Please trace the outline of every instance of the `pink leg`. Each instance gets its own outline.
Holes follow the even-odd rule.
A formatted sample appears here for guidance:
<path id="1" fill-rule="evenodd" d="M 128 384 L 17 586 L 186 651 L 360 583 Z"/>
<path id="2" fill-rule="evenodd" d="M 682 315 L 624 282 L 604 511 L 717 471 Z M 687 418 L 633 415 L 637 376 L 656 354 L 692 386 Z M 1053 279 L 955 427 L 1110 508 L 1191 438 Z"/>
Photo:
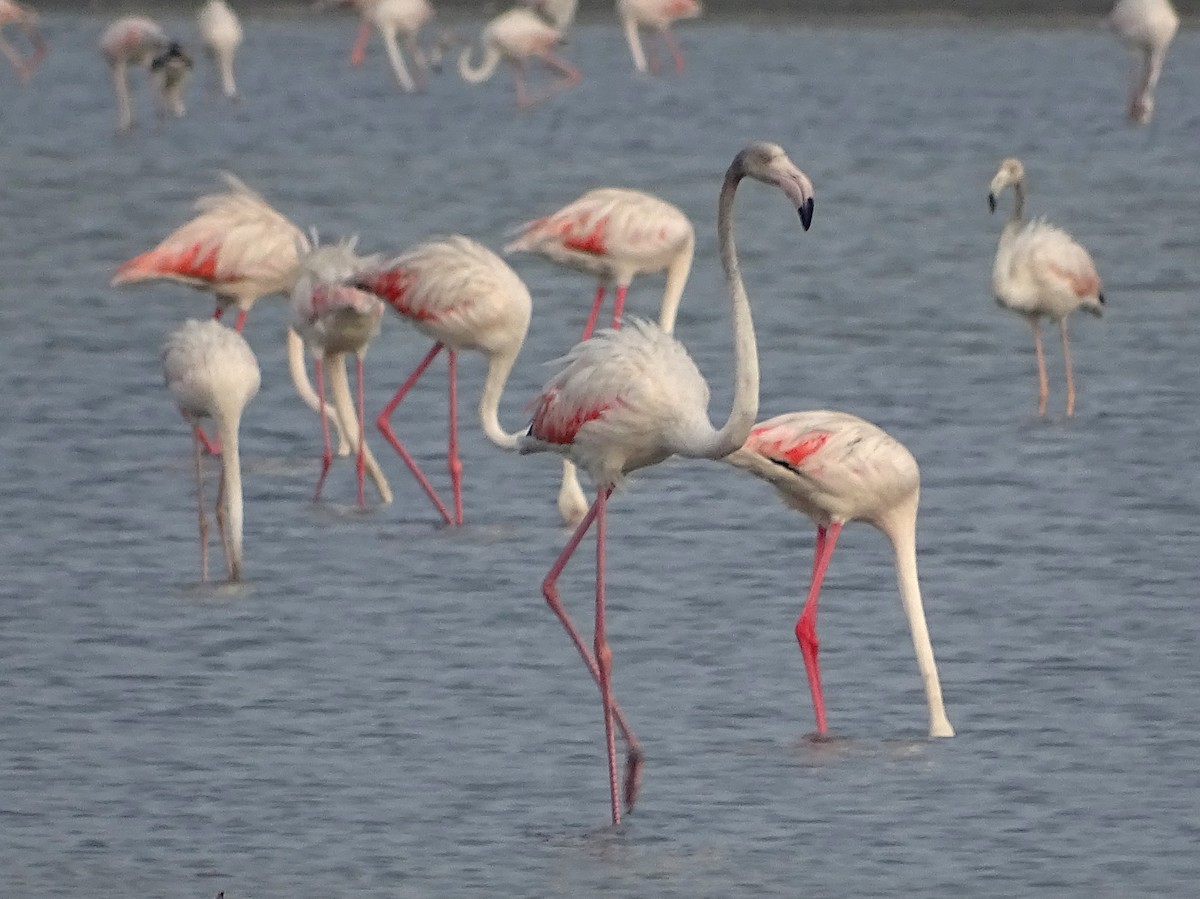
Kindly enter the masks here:
<path id="1" fill-rule="evenodd" d="M 1066 417 L 1073 417 L 1075 402 L 1075 388 L 1073 378 L 1072 366 L 1067 329 L 1067 320 L 1064 318 L 1059 320 L 1066 377 L 1067 397 Z"/>
<path id="2" fill-rule="evenodd" d="M 223 316 L 225 310 L 222 305 L 218 304 L 215 308 L 213 316 L 213 319 L 217 320 L 221 320 Z"/>
<path id="3" fill-rule="evenodd" d="M 248 311 L 244 309 L 239 309 L 235 322 L 234 329 L 239 333 L 243 332 L 248 313 Z"/>
<path id="4" fill-rule="evenodd" d="M 457 353 L 453 350 L 448 350 L 449 368 L 449 425 L 448 464 L 452 485 L 455 516 L 454 524 L 461 526 L 464 521 L 462 491 L 462 476 L 463 468 L 458 450 L 457 403 Z"/>
<path id="5" fill-rule="evenodd" d="M 364 397 L 363 357 L 360 352 L 357 356 L 357 407 L 359 431 L 358 437 L 359 444 L 356 462 L 356 474 L 358 494 L 358 502 L 360 509 L 365 507 L 365 492 L 364 488 L 365 472 Z M 322 422 L 326 432 L 326 444 L 328 448 L 328 427 L 327 422 Z"/>
<path id="6" fill-rule="evenodd" d="M 328 418 L 326 414 L 326 396 L 323 373 L 323 358 L 317 357 L 315 364 L 315 374 L 316 388 L 319 400 L 319 416 L 321 421 L 323 441 L 322 466 L 315 492 L 313 502 L 319 502 L 326 478 L 331 466 L 333 457 L 330 439 Z"/>
<path id="7" fill-rule="evenodd" d="M 623 310 L 625 303 L 628 285 L 618 285 L 616 292 L 616 296 L 612 324 L 612 328 L 619 329 L 621 326 Z"/>
<path id="8" fill-rule="evenodd" d="M 515 61 L 512 65 L 512 70 L 514 79 L 516 95 L 516 101 L 518 108 L 527 108 L 533 104 L 526 89 L 524 78 L 524 69 L 522 61 Z"/>
<path id="9" fill-rule="evenodd" d="M 1038 412 L 1039 416 L 1045 415 L 1048 397 L 1048 383 L 1042 341 L 1040 331 L 1040 321 L 1036 317 L 1030 319 L 1035 341 L 1035 348 L 1039 380 L 1039 403 Z"/>
<path id="10" fill-rule="evenodd" d="M 816 632 L 816 623 L 820 591 L 827 568 L 842 527 L 841 523 L 833 522 L 827 530 L 819 527 L 814 558 L 813 574 L 807 599 L 796 625 L 795 630 L 806 668 L 819 734 L 823 735 L 827 732 L 826 717 L 821 686 L 818 659 L 819 643 Z"/>
<path id="11" fill-rule="evenodd" d="M 618 797 L 615 739 L 613 724 L 613 703 L 611 683 L 612 652 L 606 638 L 605 605 L 605 558 L 607 489 L 601 488 L 598 492 L 596 503 L 597 514 L 595 519 L 597 531 L 595 615 L 594 634 L 594 653 L 599 673 L 608 766 L 612 819 L 614 826 L 620 824 L 620 803 Z"/>
<path id="12" fill-rule="evenodd" d="M 598 320 L 598 316 L 606 291 L 606 282 L 600 281 L 598 285 L 593 304 L 586 324 L 581 337 L 581 341 L 589 339 L 592 335 Z"/>
<path id="13" fill-rule="evenodd" d="M 606 501 L 612 490 L 611 486 L 600 489 L 597 500 L 581 522 L 546 576 L 542 583 L 543 594 L 550 608 L 563 625 L 593 678 L 604 694 L 604 684 L 599 666 L 566 612 L 557 588 L 557 581 L 588 530 L 599 514 L 602 496 Z M 627 753 L 623 797 L 627 811 L 631 810 L 635 804 L 640 784 L 642 750 L 611 693 L 611 686 L 609 690 L 611 714 L 627 745 Z M 619 816 L 614 814 L 614 823 L 619 823 Z"/>
<path id="14" fill-rule="evenodd" d="M 523 103 L 519 102 L 519 106 L 530 107 L 542 102 L 572 87 L 581 81 L 582 75 L 577 68 L 548 51 L 539 51 L 536 55 L 550 70 L 559 73 L 562 77 L 547 89 L 536 95 L 527 94 Z"/>
<path id="15" fill-rule="evenodd" d="M 203 479 L 201 455 L 201 447 L 203 434 L 198 426 L 193 426 L 193 433 L 194 437 L 193 441 L 196 483 L 196 488 L 199 522 L 200 552 L 202 575 L 202 581 L 208 581 L 208 527 L 203 498 Z"/>
<path id="16" fill-rule="evenodd" d="M 368 21 L 363 20 L 360 25 L 350 56 L 350 61 L 353 66 L 357 67 L 362 65 L 365 59 L 365 53 L 369 40 L 372 26 Z"/>
<path id="17" fill-rule="evenodd" d="M 447 524 L 453 524 L 453 519 L 427 479 L 411 456 L 405 449 L 392 430 L 389 419 L 406 394 L 416 382 L 443 347 L 442 343 L 436 343 L 427 355 L 398 390 L 391 400 L 377 418 L 376 424 L 386 440 L 401 457 L 431 500 Z"/>
<path id="18" fill-rule="evenodd" d="M 677 73 L 682 73 L 685 67 L 684 60 L 680 45 L 669 28 L 665 27 L 660 32 L 671 53 Z"/>

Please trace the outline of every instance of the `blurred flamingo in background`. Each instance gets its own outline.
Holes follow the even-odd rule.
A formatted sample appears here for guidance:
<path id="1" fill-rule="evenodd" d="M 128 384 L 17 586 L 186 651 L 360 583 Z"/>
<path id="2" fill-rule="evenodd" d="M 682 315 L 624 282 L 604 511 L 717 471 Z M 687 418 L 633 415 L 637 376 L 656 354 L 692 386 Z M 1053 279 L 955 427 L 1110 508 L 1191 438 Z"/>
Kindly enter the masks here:
<path id="1" fill-rule="evenodd" d="M 501 61 L 507 61 L 513 73 L 518 108 L 529 108 L 578 84 L 582 77 L 579 70 L 553 53 L 551 49 L 564 41 L 563 31 L 549 23 L 538 12 L 526 7 L 515 7 L 495 17 L 484 28 L 481 37 L 484 53 L 478 66 L 471 64 L 472 47 L 468 46 L 462 52 L 458 61 L 459 73 L 464 80 L 473 84 L 483 83 L 493 75 Z M 535 59 L 560 77 L 541 93 L 531 93 L 526 86 L 524 75 L 525 65 L 529 59 Z"/>
<path id="2" fill-rule="evenodd" d="M 523 224 L 517 238 L 505 247 L 505 252 L 534 252 L 569 268 L 597 276 L 600 282 L 580 340 L 586 340 L 593 334 L 608 285 L 615 282 L 617 288 L 611 327 L 619 329 L 629 285 L 636 275 L 667 271 L 658 325 L 667 334 L 673 333 L 676 315 L 693 261 L 695 242 L 694 228 L 686 215 L 674 206 L 650 194 L 622 188 L 600 188 L 587 193 L 551 215 Z M 590 506 L 579 484 L 573 461 L 563 459 L 564 475 L 557 505 L 566 524 L 578 524 Z"/>
<path id="3" fill-rule="evenodd" d="M 998 197 L 1007 185 L 1013 187 L 1015 198 L 1013 211 L 1001 234 L 993 268 L 993 288 L 999 304 L 1025 317 L 1033 330 L 1039 380 L 1039 416 L 1045 415 L 1048 396 L 1048 384 L 1040 331 L 1040 319 L 1044 316 L 1055 320 L 1060 328 L 1067 384 L 1066 417 L 1074 415 L 1075 393 L 1066 323 L 1068 315 L 1079 308 L 1097 317 L 1102 316 L 1105 302 L 1100 280 L 1090 254 L 1065 232 L 1042 219 L 1025 222 L 1023 216 L 1025 193 L 1025 170 L 1019 159 L 1009 158 L 1003 161 L 991 183 L 988 200 L 991 211 L 995 211 Z"/>
<path id="4" fill-rule="evenodd" d="M 183 98 L 183 91 L 190 77 L 193 66 L 192 59 L 178 42 L 170 42 L 165 51 L 155 57 L 150 64 L 151 77 L 157 88 L 159 112 L 160 116 L 183 117 L 187 111 Z"/>
<path id="5" fill-rule="evenodd" d="M 117 99 L 118 111 L 118 130 L 125 131 L 132 127 L 134 119 L 128 81 L 128 71 L 131 66 L 149 68 L 155 59 L 167 50 L 171 42 L 160 26 L 151 19 L 140 16 L 126 16 L 116 20 L 101 34 L 100 49 L 109 67 Z"/>
<path id="6" fill-rule="evenodd" d="M 731 304 L 736 365 L 733 407 L 725 424 L 716 430 L 708 418 L 709 387 L 682 344 L 653 324 L 635 319 L 619 330 L 607 329 L 576 345 L 566 356 L 564 368 L 548 382 L 537 402 L 528 435 L 521 443 L 521 452 L 550 451 L 565 455 L 589 472 L 598 488 L 595 501 L 542 582 L 545 599 L 566 630 L 600 689 L 603 703 L 612 819 L 614 826 L 620 822 L 621 806 L 616 765 L 614 722 L 629 747 L 623 793 L 625 805 L 632 808 L 637 796 L 641 751 L 613 697 L 611 682 L 611 650 L 606 640 L 604 569 L 606 546 L 606 504 L 612 492 L 631 472 L 675 456 L 720 459 L 739 448 L 748 438 L 758 410 L 759 373 L 756 344 L 749 302 L 740 274 L 732 228 L 732 213 L 737 186 L 745 176 L 779 187 L 797 207 L 806 230 L 811 222 L 813 204 L 811 183 L 778 145 L 756 141 L 738 153 L 725 175 L 718 206 L 720 254 Z M 557 588 L 557 580 L 593 523 L 597 526 L 594 656 L 588 649 L 563 607 Z"/>
<path id="7" fill-rule="evenodd" d="M 310 250 L 309 241 L 301 230 L 236 177 L 224 172 L 226 191 L 201 197 L 195 204 L 198 214 L 164 238 L 156 247 L 121 264 L 112 278 L 113 287 L 159 280 L 174 281 L 213 295 L 217 303 L 213 318 L 220 318 L 230 306 L 238 309 L 235 330 L 242 331 L 249 311 L 258 299 L 273 294 L 288 295 L 296 279 L 299 254 Z M 307 378 L 302 339 L 291 329 L 288 334 L 289 367 L 296 390 L 313 411 L 319 409 L 320 401 Z M 349 452 L 349 445 L 342 434 L 341 456 Z M 340 430 L 340 423 L 330 410 L 329 415 Z"/>
<path id="8" fill-rule="evenodd" d="M 401 89 L 408 93 L 424 88 L 429 63 L 418 43 L 419 31 L 434 18 L 434 10 L 427 0 L 325 0 L 317 6 L 339 5 L 352 7 L 360 14 L 361 22 L 350 56 L 351 65 L 362 66 L 372 28 L 380 33 L 395 78 Z M 398 46 L 402 40 L 411 57 L 416 70 L 416 79 L 411 75 Z"/>
<path id="9" fill-rule="evenodd" d="M 725 458 L 727 462 L 775 485 L 786 505 L 809 516 L 817 527 L 816 549 L 809 592 L 795 630 L 805 664 L 819 735 L 828 733 L 820 677 L 816 628 L 819 596 L 826 570 L 844 523 L 862 519 L 882 531 L 892 544 L 903 606 L 909 625 L 928 705 L 930 737 L 949 737 L 955 735 L 945 712 L 938 673 L 924 615 L 917 571 L 915 535 L 920 476 L 918 465 L 907 448 L 873 424 L 846 413 L 819 411 L 784 414 L 755 425 L 743 447 Z"/>
<path id="10" fill-rule="evenodd" d="M 436 343 L 398 390 L 376 419 L 379 429 L 408 466 L 447 524 L 463 525 L 462 465 L 458 452 L 457 397 L 457 354 L 465 349 L 481 352 L 489 362 L 479 406 L 480 423 L 487 438 L 501 448 L 516 449 L 520 433 L 506 433 L 499 424 L 498 411 L 501 394 L 528 330 L 532 305 L 528 290 L 516 273 L 487 247 L 460 235 L 421 243 L 393 259 L 368 269 L 351 280 L 354 286 L 376 295 Z M 449 353 L 449 434 L 448 463 L 452 484 L 454 512 L 450 512 L 394 432 L 389 421 L 401 401 L 444 347 Z"/>
<path id="11" fill-rule="evenodd" d="M 1118 0 L 1107 19 L 1109 25 L 1121 41 L 1139 58 L 1132 78 L 1129 111 L 1130 119 L 1139 124 L 1147 124 L 1151 119 L 1154 108 L 1154 93 L 1164 64 L 1167 51 L 1178 29 L 1179 17 L 1169 0 Z"/>
<path id="12" fill-rule="evenodd" d="M 370 341 L 379 333 L 384 307 L 379 298 L 343 283 L 362 269 L 377 262 L 376 258 L 360 258 L 354 252 L 354 241 L 314 249 L 300 259 L 297 279 L 291 292 L 293 328 L 316 354 L 316 375 L 323 440 L 322 466 L 313 501 L 318 501 L 333 458 L 326 414 L 324 372 L 328 372 L 333 395 L 333 403 L 344 433 L 350 437 L 356 452 L 356 476 L 359 507 L 365 506 L 364 474 L 369 469 L 383 503 L 391 503 L 392 494 L 386 479 L 365 441 L 363 430 L 363 360 Z M 356 403 L 351 399 L 345 365 L 345 353 L 355 352 L 357 363 Z"/>
<path id="13" fill-rule="evenodd" d="M 46 45 L 38 27 L 39 16 L 32 8 L 11 0 L 0 0 L 0 51 L 13 66 L 22 82 L 28 81 L 45 57 L 47 50 Z M 24 31 L 31 46 L 30 56 L 27 60 L 4 36 L 3 30 L 6 25 L 17 25 Z"/>
<path id="14" fill-rule="evenodd" d="M 197 21 L 202 43 L 215 66 L 222 93 L 231 100 L 239 99 L 233 70 L 235 54 L 243 39 L 243 30 L 237 15 L 224 0 L 207 0 L 197 14 Z"/>
<path id="15" fill-rule="evenodd" d="M 682 72 L 685 66 L 683 54 L 678 42 L 669 28 L 674 21 L 699 17 L 703 10 L 699 0 L 617 0 L 616 9 L 625 34 L 635 69 L 639 72 L 657 72 L 659 68 L 656 56 L 652 53 L 648 62 L 642 46 L 639 28 L 644 27 L 657 31 L 669 49 L 677 72 Z"/>
<path id="16" fill-rule="evenodd" d="M 207 519 L 203 501 L 199 419 L 208 417 L 213 418 L 224 449 L 221 460 L 222 474 L 217 502 L 216 517 L 224 548 L 228 575 L 231 581 L 241 580 L 243 563 L 243 505 L 238 438 L 240 418 L 245 407 L 258 391 L 261 380 L 259 368 L 252 350 L 240 334 L 214 320 L 200 322 L 190 319 L 168 336 L 162 349 L 161 358 L 166 384 L 181 414 L 193 425 L 201 552 L 202 579 L 207 580 Z"/>

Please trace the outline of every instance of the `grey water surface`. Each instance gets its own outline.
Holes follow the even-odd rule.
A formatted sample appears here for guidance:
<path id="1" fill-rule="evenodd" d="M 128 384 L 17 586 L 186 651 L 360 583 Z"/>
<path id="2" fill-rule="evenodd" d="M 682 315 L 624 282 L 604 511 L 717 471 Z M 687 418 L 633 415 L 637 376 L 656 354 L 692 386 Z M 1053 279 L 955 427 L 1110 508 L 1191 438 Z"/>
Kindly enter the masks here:
<path id="1" fill-rule="evenodd" d="M 0 368 L 6 406 L 0 433 L 0 894 L 27 897 L 280 897 L 1183 896 L 1200 877 L 1200 714 L 1197 334 L 1200 41 L 1185 31 L 1170 52 L 1153 125 L 1135 130 L 1124 121 L 1126 58 L 1103 30 L 885 29 L 695 23 L 679 31 L 690 62 L 685 77 L 635 78 L 616 25 L 580 27 L 566 50 L 587 75 L 579 88 L 530 113 L 515 113 L 506 73 L 475 89 L 446 73 L 423 96 L 398 95 L 376 41 L 362 70 L 349 68 L 350 18 L 248 21 L 237 107 L 220 102 L 200 61 L 185 120 L 158 123 L 138 81 L 139 127 L 117 137 L 110 85 L 95 48 L 100 18 L 47 16 L 51 56 L 26 88 L 0 66 Z M 468 525 L 445 530 L 393 451 L 368 432 L 397 493 L 394 505 L 355 509 L 351 463 L 338 460 L 322 504 L 313 505 L 320 430 L 290 389 L 282 356 L 286 303 L 262 301 L 246 328 L 265 375 L 243 422 L 247 582 L 200 585 L 188 434 L 163 388 L 156 354 L 163 335 L 185 317 L 209 315 L 208 299 L 172 284 L 125 291 L 108 287 L 113 267 L 181 223 L 224 168 L 238 174 L 298 223 L 388 254 L 433 234 L 462 231 L 499 248 L 509 228 L 603 184 L 647 188 L 678 204 L 697 223 L 698 258 L 677 328 L 713 387 L 712 418 L 723 422 L 731 396 L 731 343 L 713 221 L 720 176 L 748 138 L 779 141 L 817 185 L 816 220 L 806 235 L 778 192 L 746 184 L 737 209 L 739 244 L 761 344 L 763 414 L 838 407 L 878 423 L 912 448 L 924 471 L 919 540 L 924 601 L 956 738 L 933 743 L 885 539 L 864 524 L 846 529 L 830 570 L 819 623 L 832 741 L 818 743 L 794 629 L 811 565 L 812 528 L 760 483 L 718 463 L 672 461 L 639 474 L 610 507 L 609 623 L 617 694 L 647 753 L 642 798 L 621 829 L 609 829 L 598 691 L 540 595 L 539 582 L 567 537 L 554 510 L 555 460 L 504 454 L 485 442 L 473 413 L 484 364 L 471 355 L 460 366 Z M 990 266 L 1003 215 L 987 215 L 986 186 L 1002 156 L 1025 159 L 1033 208 L 1066 227 L 1094 253 L 1110 304 L 1104 320 L 1072 319 L 1079 411 L 1067 421 L 1057 336 L 1050 329 L 1051 416 L 1038 421 L 1030 330 L 990 299 Z M 535 319 L 500 412 L 510 430 L 583 323 L 593 284 L 536 258 L 513 259 L 534 295 Z M 444 487 L 445 365 L 438 362 L 396 413 L 396 429 Z M 428 348 L 426 340 L 390 314 L 366 361 L 371 418 Z M 590 633 L 593 554 L 587 544 L 561 583 L 569 607 Z M 646 277 L 632 289 L 630 310 L 652 316 L 663 281 Z M 190 19 L 165 23 L 187 39 Z"/>

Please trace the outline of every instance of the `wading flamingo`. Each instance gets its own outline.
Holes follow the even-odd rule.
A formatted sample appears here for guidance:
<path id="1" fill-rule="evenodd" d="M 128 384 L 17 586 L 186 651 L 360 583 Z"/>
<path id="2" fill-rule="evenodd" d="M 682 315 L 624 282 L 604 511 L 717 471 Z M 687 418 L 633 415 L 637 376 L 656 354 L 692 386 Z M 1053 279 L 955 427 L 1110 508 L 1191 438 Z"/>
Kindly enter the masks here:
<path id="1" fill-rule="evenodd" d="M 334 406 L 344 433 L 352 436 L 356 457 L 357 492 L 359 507 L 365 506 L 364 474 L 369 469 L 382 501 L 389 504 L 393 496 L 386 479 L 365 441 L 363 430 L 363 360 L 369 343 L 379 332 L 385 305 L 375 296 L 343 283 L 377 259 L 358 257 L 354 252 L 354 240 L 316 248 L 300 259 L 298 276 L 292 291 L 292 327 L 316 354 L 316 376 L 323 440 L 322 466 L 313 501 L 318 501 L 333 458 L 330 442 L 325 400 L 325 371 L 329 374 Z M 345 364 L 345 353 L 355 353 L 357 364 L 357 402 L 351 399 Z"/>
<path id="2" fill-rule="evenodd" d="M 434 18 L 434 10 L 427 0 L 326 0 L 318 3 L 319 7 L 334 5 L 350 6 L 359 13 L 361 22 L 350 56 L 351 65 L 358 67 L 363 64 L 372 28 L 380 33 L 395 78 L 399 87 L 409 94 L 425 87 L 425 74 L 430 65 L 418 43 L 418 36 L 421 29 Z M 411 56 L 416 70 L 416 79 L 410 74 L 399 47 L 401 40 Z"/>
<path id="3" fill-rule="evenodd" d="M 535 11 L 526 7 L 515 7 L 497 16 L 486 25 L 482 33 L 483 55 L 478 68 L 471 63 L 472 48 L 468 46 L 462 52 L 458 61 L 459 72 L 464 80 L 473 84 L 483 83 L 491 77 L 502 60 L 507 61 L 513 73 L 518 108 L 529 108 L 577 84 L 582 78 L 579 70 L 553 53 L 551 48 L 563 42 L 563 32 L 549 23 Z M 539 94 L 529 93 L 524 78 L 525 62 L 531 58 L 537 59 L 547 68 L 560 76 L 551 86 Z"/>
<path id="4" fill-rule="evenodd" d="M 214 320 L 201 322 L 189 320 L 168 336 L 162 348 L 161 357 L 166 384 L 180 412 L 193 426 L 200 536 L 202 578 L 207 581 L 207 522 L 202 493 L 202 476 L 199 418 L 212 417 L 224 447 L 221 462 L 223 471 L 217 498 L 216 517 L 224 548 L 229 579 L 236 582 L 242 578 L 243 552 L 243 506 L 238 439 L 239 423 L 243 410 L 260 387 L 260 372 L 255 356 L 243 336 Z"/>
<path id="5" fill-rule="evenodd" d="M 203 45 L 214 64 L 222 93 L 230 100 L 238 99 L 234 70 L 234 58 L 243 38 L 243 31 L 238 16 L 224 0 L 207 0 L 197 14 L 197 23 Z"/>
<path id="6" fill-rule="evenodd" d="M 518 238 L 505 247 L 505 252 L 534 252 L 564 266 L 597 276 L 600 282 L 580 340 L 586 340 L 593 334 L 608 284 L 617 284 L 612 327 L 619 328 L 629 286 L 636 275 L 666 271 L 666 279 L 658 325 L 666 334 L 672 334 L 678 309 L 692 264 L 695 244 L 694 228 L 684 212 L 657 197 L 639 191 L 619 188 L 599 188 L 588 192 L 551 215 L 521 225 Z M 570 459 L 564 459 L 564 476 L 557 504 L 565 523 L 575 526 L 586 513 L 589 506 Z"/>
<path id="7" fill-rule="evenodd" d="M 923 610 L 918 578 L 915 539 L 920 477 L 918 464 L 905 446 L 874 425 L 849 414 L 825 410 L 784 414 L 755 425 L 746 444 L 723 460 L 775 485 L 786 505 L 809 516 L 817 527 L 816 548 L 809 593 L 795 628 L 809 683 L 819 735 L 825 736 L 827 728 L 818 661 L 817 617 L 819 596 L 825 573 L 843 524 L 857 519 L 877 527 L 892 544 L 903 607 L 907 617 L 927 700 L 930 737 L 949 737 L 955 735 L 945 712 L 937 670 Z"/>
<path id="8" fill-rule="evenodd" d="M 0 0 L 0 51 L 13 66 L 22 82 L 28 81 L 40 64 L 46 54 L 46 45 L 38 28 L 38 15 L 32 8 L 11 0 Z M 28 60 L 4 37 L 3 30 L 6 25 L 17 25 L 24 31 L 32 49 Z"/>
<path id="9" fill-rule="evenodd" d="M 1056 320 L 1060 329 L 1067 385 L 1066 417 L 1074 415 L 1075 393 L 1066 321 L 1069 314 L 1080 308 L 1097 317 L 1102 317 L 1105 299 L 1101 290 L 1101 283 L 1091 256 L 1065 232 L 1042 219 L 1024 222 L 1025 170 L 1017 158 L 1006 158 L 991 182 L 988 201 L 991 212 L 995 211 L 998 197 L 1005 187 L 1012 185 L 1015 198 L 1013 211 L 1001 234 L 993 270 L 993 288 L 999 304 L 1025 317 L 1033 329 L 1039 380 L 1039 416 L 1045 415 L 1048 396 L 1048 384 L 1040 331 L 1040 321 L 1043 316 Z"/>
<path id="10" fill-rule="evenodd" d="M 489 361 L 478 414 L 485 436 L 500 448 L 516 449 L 520 433 L 507 433 L 499 426 L 498 411 L 502 391 L 525 337 L 530 320 L 532 304 L 528 290 L 516 273 L 490 249 L 468 238 L 458 235 L 419 244 L 397 257 L 351 279 L 353 286 L 376 295 L 436 343 L 376 418 L 380 431 L 408 466 L 447 524 L 463 524 L 462 465 L 458 452 L 457 401 L 457 353 L 469 349 L 481 352 Z M 443 347 L 449 352 L 449 435 L 448 464 L 452 483 L 454 511 L 450 512 L 393 431 L 389 420 L 402 400 Z"/>
<path id="11" fill-rule="evenodd" d="M 1107 20 L 1110 27 L 1121 41 L 1137 57 L 1133 74 L 1128 112 L 1131 119 L 1139 125 L 1150 122 L 1154 108 L 1154 94 L 1163 66 L 1168 48 L 1178 30 L 1179 17 L 1169 0 L 1117 0 Z"/>
<path id="12" fill-rule="evenodd" d="M 160 26 L 149 18 L 138 16 L 126 16 L 116 20 L 101 34 L 100 49 L 109 67 L 117 99 L 118 111 L 118 130 L 125 131 L 132 127 L 134 119 L 128 81 L 128 71 L 131 66 L 149 68 L 155 58 L 166 51 L 171 42 Z"/>
<path id="13" fill-rule="evenodd" d="M 652 53 L 648 64 L 642 45 L 639 30 L 641 26 L 657 31 L 669 49 L 677 72 L 684 71 L 684 58 L 680 47 L 670 29 L 671 23 L 677 20 L 695 18 L 702 14 L 702 4 L 697 0 L 617 0 L 616 9 L 624 30 L 635 69 L 641 73 L 658 71 L 657 59 Z"/>
<path id="14" fill-rule="evenodd" d="M 159 99 L 159 114 L 164 117 L 169 115 L 178 118 L 185 116 L 186 109 L 183 97 L 183 91 L 191 74 L 193 63 L 190 57 L 178 42 L 171 42 L 164 52 L 155 57 L 150 64 L 151 76 L 156 85 Z"/>
<path id="15" fill-rule="evenodd" d="M 159 280 L 174 281 L 214 295 L 216 302 L 214 317 L 219 319 L 230 306 L 238 308 L 235 330 L 242 331 L 249 311 L 258 299 L 275 294 L 287 296 L 296 279 L 299 254 L 312 248 L 303 232 L 235 176 L 224 172 L 225 191 L 201 197 L 194 203 L 198 214 L 163 239 L 156 247 L 119 265 L 110 283 L 119 286 Z M 303 340 L 291 329 L 288 334 L 289 367 L 296 390 L 314 412 L 321 405 L 305 370 Z M 346 455 L 351 449 L 342 434 L 339 455 Z M 328 414 L 340 431 L 340 424 L 331 409 Z"/>
<path id="16" fill-rule="evenodd" d="M 681 343 L 653 324 L 635 319 L 619 330 L 607 329 L 576 345 L 566 356 L 564 368 L 548 382 L 537 402 L 527 437 L 521 442 L 521 452 L 553 451 L 569 457 L 590 473 L 598 488 L 595 501 L 542 582 L 545 599 L 566 630 L 600 688 L 605 729 L 612 821 L 619 825 L 621 813 L 616 765 L 614 723 L 622 732 L 628 752 L 623 794 L 627 808 L 636 801 L 640 770 L 641 750 L 613 697 L 611 682 L 611 651 L 606 639 L 604 578 L 606 507 L 609 496 L 630 472 L 675 456 L 720 459 L 744 445 L 757 414 L 759 381 L 757 353 L 749 303 L 740 274 L 732 230 L 732 211 L 738 183 L 746 176 L 779 187 L 797 207 L 806 230 L 812 221 L 813 199 L 812 184 L 777 145 L 755 141 L 736 155 L 725 176 L 717 209 L 721 260 L 731 301 L 736 368 L 733 406 L 726 424 L 715 430 L 708 417 L 709 387 Z M 593 522 L 597 527 L 594 657 L 568 617 L 558 593 L 557 580 Z"/>

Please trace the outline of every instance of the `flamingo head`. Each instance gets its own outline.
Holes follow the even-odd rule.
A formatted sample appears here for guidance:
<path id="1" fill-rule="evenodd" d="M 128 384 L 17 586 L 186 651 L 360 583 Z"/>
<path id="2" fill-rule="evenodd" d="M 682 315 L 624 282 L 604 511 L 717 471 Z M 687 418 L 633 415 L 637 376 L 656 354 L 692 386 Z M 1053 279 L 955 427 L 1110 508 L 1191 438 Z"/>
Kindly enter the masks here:
<path id="1" fill-rule="evenodd" d="M 991 182 L 988 197 L 989 210 L 995 212 L 998 197 L 1006 187 L 1023 183 L 1025 176 L 1023 165 L 1020 160 L 1014 157 L 1004 159 Z"/>
<path id="2" fill-rule="evenodd" d="M 1130 106 L 1129 113 L 1130 119 L 1137 124 L 1145 124 L 1149 123 L 1152 117 L 1154 109 L 1154 101 L 1152 97 L 1144 94 L 1140 94 L 1132 99 Z"/>
<path id="3" fill-rule="evenodd" d="M 784 150 L 777 144 L 761 141 L 751 143 L 741 150 L 732 162 L 726 177 L 736 182 L 743 177 L 750 177 L 761 182 L 777 186 L 792 202 L 798 210 L 804 230 L 808 230 L 811 224 L 814 206 L 814 191 L 810 179 L 788 157 Z"/>

